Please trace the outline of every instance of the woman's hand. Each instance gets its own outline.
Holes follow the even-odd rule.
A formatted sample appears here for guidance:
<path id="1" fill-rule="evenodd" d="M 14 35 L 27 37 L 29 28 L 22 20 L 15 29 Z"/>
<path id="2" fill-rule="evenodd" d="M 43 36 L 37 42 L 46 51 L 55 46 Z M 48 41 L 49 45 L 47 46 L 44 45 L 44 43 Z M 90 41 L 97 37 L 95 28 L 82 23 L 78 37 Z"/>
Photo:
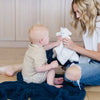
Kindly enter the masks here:
<path id="1" fill-rule="evenodd" d="M 72 50 L 76 50 L 75 49 L 77 46 L 72 40 L 68 38 L 65 38 L 61 41 L 63 41 L 63 45 L 68 48 Z"/>

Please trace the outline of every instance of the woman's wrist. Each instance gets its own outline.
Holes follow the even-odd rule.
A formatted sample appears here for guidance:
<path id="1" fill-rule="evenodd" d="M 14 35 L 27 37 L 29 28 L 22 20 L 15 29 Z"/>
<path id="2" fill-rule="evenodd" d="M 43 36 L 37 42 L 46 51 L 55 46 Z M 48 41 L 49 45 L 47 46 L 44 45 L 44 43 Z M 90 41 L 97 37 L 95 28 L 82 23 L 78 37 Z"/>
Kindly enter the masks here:
<path id="1" fill-rule="evenodd" d="M 79 47 L 75 42 L 73 49 L 73 50 L 77 52 L 79 48 Z"/>

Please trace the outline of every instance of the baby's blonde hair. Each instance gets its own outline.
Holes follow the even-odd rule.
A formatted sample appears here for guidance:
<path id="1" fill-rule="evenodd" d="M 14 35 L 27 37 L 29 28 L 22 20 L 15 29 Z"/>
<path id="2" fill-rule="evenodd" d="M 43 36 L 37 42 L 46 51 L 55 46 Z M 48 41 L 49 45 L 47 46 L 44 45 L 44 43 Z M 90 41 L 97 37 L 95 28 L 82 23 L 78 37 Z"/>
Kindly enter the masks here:
<path id="1" fill-rule="evenodd" d="M 32 42 L 36 42 L 41 38 L 43 38 L 46 34 L 47 32 L 48 34 L 48 30 L 45 26 L 37 24 L 35 25 L 30 28 L 28 33 L 30 41 Z"/>
<path id="2" fill-rule="evenodd" d="M 71 15 L 73 19 L 72 25 L 76 28 L 77 28 L 77 25 L 79 21 L 80 21 L 82 29 L 82 33 L 83 31 L 85 34 L 86 31 L 86 27 L 88 30 L 88 35 L 91 36 L 92 36 L 94 31 L 96 27 L 96 22 L 97 16 L 100 16 L 100 3 L 98 2 L 96 1 L 98 0 L 73 0 L 71 8 Z M 78 8 L 80 14 L 82 15 L 80 20 L 76 18 L 76 17 L 75 13 L 73 9 L 73 4 L 76 4 Z"/>

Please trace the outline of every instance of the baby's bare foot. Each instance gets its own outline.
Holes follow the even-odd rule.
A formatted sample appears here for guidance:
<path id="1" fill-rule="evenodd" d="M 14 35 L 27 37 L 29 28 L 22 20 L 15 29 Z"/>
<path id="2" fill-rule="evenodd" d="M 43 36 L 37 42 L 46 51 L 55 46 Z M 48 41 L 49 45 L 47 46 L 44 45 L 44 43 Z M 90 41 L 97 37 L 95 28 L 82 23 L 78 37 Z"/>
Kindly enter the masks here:
<path id="1" fill-rule="evenodd" d="M 55 78 L 54 80 L 54 84 L 59 85 L 57 84 L 62 84 L 64 80 L 62 77 L 60 78 Z"/>
<path id="2" fill-rule="evenodd" d="M 64 86 L 62 85 L 53 85 L 58 88 L 62 88 Z"/>

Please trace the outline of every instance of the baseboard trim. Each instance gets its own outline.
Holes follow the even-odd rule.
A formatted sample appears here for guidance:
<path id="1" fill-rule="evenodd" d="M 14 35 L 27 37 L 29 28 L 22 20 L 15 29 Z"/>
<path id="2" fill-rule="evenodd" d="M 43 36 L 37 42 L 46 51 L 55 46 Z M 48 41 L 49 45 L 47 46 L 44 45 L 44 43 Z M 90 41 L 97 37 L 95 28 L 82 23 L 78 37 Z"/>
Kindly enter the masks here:
<path id="1" fill-rule="evenodd" d="M 27 47 L 30 42 L 26 41 L 0 41 L 0 47 Z"/>

